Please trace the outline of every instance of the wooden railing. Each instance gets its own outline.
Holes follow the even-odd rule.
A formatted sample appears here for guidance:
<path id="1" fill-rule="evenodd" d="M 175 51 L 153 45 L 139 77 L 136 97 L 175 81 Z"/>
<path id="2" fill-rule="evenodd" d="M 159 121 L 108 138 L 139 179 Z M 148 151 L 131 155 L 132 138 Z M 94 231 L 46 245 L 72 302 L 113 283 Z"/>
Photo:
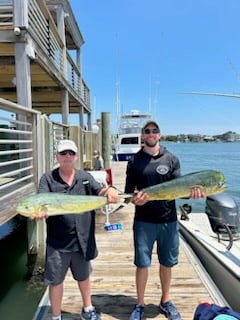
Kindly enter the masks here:
<path id="1" fill-rule="evenodd" d="M 46 55 L 51 59 L 53 63 L 56 67 L 63 74 L 65 73 L 64 69 L 63 52 L 64 48 L 64 44 L 58 32 L 57 28 L 53 19 L 50 13 L 47 9 L 48 8 L 44 5 L 44 1 L 42 1 L 41 8 L 36 0 L 30 0 L 28 3 L 28 31 L 33 39 L 37 42 L 39 46 Z"/>
<path id="2" fill-rule="evenodd" d="M 81 77 L 81 73 L 78 66 L 74 62 L 72 58 L 61 38 L 51 14 L 44 3 L 45 1 L 29 0 L 28 9 L 28 20 L 29 24 L 28 31 L 31 36 L 36 42 L 56 67 L 74 90 L 79 96 L 86 104 L 88 106 L 90 106 L 89 91 L 88 87 Z"/>
<path id="3" fill-rule="evenodd" d="M 88 163 L 87 169 L 91 169 L 92 154 L 94 149 L 98 149 L 99 143 L 99 136 L 92 132 L 83 130 L 78 126 L 64 125 L 60 123 L 50 121 L 46 116 L 37 111 L 16 104 L 0 98 L 0 225 L 13 217 L 16 213 L 16 204 L 23 196 L 36 192 L 39 180 L 43 173 L 57 166 L 56 157 L 56 147 L 58 142 L 62 139 L 73 139 L 77 144 L 79 151 L 79 158 L 76 167 L 81 169 L 85 169 L 84 165 Z"/>
<path id="4" fill-rule="evenodd" d="M 0 98 L 0 108 L 1 110 L 0 123 L 0 200 L 1 216 L 6 216 L 10 217 L 15 214 L 15 203 L 24 195 L 34 192 L 38 181 L 38 175 L 42 170 L 41 163 L 41 159 L 39 156 L 39 151 L 41 143 L 41 137 L 37 137 L 37 128 L 40 127 L 40 113 L 34 110 L 30 110 Z"/>
<path id="5" fill-rule="evenodd" d="M 12 26 L 13 24 L 13 1 L 11 0 L 0 0 L 0 26 Z"/>
<path id="6" fill-rule="evenodd" d="M 61 38 L 54 20 L 44 1 L 36 0 L 28 0 L 27 13 L 28 20 L 27 31 L 31 37 L 37 44 L 42 51 L 51 62 L 66 80 L 71 87 L 90 109 L 90 91 L 84 80 L 82 78 L 81 72 L 78 65 L 73 60 Z M 14 15 L 19 13 L 14 12 L 13 0 L 0 0 L 0 27 L 2 28 L 13 27 L 14 21 Z"/>

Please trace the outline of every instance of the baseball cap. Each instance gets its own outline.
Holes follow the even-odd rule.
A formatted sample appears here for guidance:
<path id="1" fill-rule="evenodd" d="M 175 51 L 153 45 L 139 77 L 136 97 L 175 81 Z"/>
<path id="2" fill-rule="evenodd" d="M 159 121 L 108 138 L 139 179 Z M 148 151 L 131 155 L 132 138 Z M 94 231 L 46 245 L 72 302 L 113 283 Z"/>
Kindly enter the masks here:
<path id="1" fill-rule="evenodd" d="M 78 150 L 76 145 L 74 141 L 70 140 L 62 140 L 58 143 L 57 148 L 57 152 L 61 152 L 65 150 L 71 150 L 75 152 L 76 154 Z"/>
<path id="2" fill-rule="evenodd" d="M 146 129 L 149 125 L 153 125 L 160 130 L 160 128 L 157 122 L 153 120 L 148 120 L 144 125 L 142 129 L 142 130 Z"/>

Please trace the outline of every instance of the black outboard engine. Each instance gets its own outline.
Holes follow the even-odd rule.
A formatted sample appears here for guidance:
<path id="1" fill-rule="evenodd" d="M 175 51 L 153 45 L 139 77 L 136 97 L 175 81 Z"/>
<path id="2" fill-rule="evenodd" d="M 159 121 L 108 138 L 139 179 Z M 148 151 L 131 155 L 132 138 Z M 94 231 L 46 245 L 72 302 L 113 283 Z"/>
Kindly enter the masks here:
<path id="1" fill-rule="evenodd" d="M 210 224 L 212 229 L 218 236 L 218 241 L 220 241 L 220 235 L 228 235 L 229 239 L 229 244 L 227 248 L 229 250 L 232 246 L 232 244 L 234 237 L 238 237 L 240 232 L 240 213 L 237 205 L 233 198 L 225 193 L 221 193 L 214 195 L 206 197 L 206 203 L 205 212 L 208 216 Z"/>

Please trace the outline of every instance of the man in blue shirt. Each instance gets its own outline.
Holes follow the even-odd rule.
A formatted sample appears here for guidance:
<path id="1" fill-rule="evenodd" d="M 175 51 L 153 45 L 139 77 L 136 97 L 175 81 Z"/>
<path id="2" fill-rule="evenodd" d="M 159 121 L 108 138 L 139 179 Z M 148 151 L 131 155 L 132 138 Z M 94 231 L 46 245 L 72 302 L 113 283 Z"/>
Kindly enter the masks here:
<path id="1" fill-rule="evenodd" d="M 52 313 L 52 320 L 61 320 L 61 307 L 63 292 L 63 283 L 68 269 L 70 268 L 74 278 L 78 284 L 82 298 L 83 304 L 82 312 L 80 316 L 82 320 L 101 320 L 96 310 L 92 305 L 91 298 L 90 274 L 92 270 L 90 261 L 96 257 L 98 253 L 95 238 L 95 211 L 91 211 L 83 214 L 70 214 L 47 217 L 47 212 L 37 213 L 34 218 L 39 219 L 46 217 L 47 229 L 47 242 L 44 278 L 45 283 L 49 285 L 49 291 Z M 58 143 L 56 157 L 59 163 L 59 167 L 46 173 L 41 177 L 39 185 L 39 192 L 56 192 L 74 195 L 99 195 L 108 197 L 108 203 L 116 203 L 118 199 L 118 192 L 112 187 L 107 188 L 103 187 L 95 180 L 91 174 L 85 171 L 75 169 L 75 163 L 78 157 L 76 144 L 71 140 L 63 140 Z"/>
<path id="2" fill-rule="evenodd" d="M 136 266 L 136 279 L 137 301 L 129 320 L 139 320 L 143 319 L 144 309 L 144 295 L 148 277 L 148 269 L 151 264 L 152 252 L 155 241 L 157 244 L 157 253 L 159 261 L 159 273 L 162 292 L 162 296 L 159 304 L 160 312 L 165 314 L 169 320 L 181 320 L 180 314 L 170 299 L 171 273 L 172 267 L 178 263 L 179 247 L 179 235 L 175 200 L 171 201 L 148 201 L 148 195 L 138 190 L 174 179 L 180 175 L 180 164 L 179 159 L 164 147 L 160 146 L 159 142 L 161 137 L 159 125 L 154 121 L 149 121 L 142 127 L 142 140 L 145 142 L 143 148 L 132 157 L 127 166 L 125 192 L 130 193 L 135 192 L 136 196 L 134 201 L 135 207 L 134 226 L 133 224 L 135 256 L 134 263 Z M 205 196 L 199 188 L 194 188 L 190 196 L 193 198 L 199 198 Z"/>

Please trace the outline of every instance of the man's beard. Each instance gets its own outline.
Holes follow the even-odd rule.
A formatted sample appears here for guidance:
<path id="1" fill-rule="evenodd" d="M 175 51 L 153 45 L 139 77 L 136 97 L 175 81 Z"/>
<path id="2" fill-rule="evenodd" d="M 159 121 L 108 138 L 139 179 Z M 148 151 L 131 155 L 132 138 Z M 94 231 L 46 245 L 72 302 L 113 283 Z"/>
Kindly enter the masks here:
<path id="1" fill-rule="evenodd" d="M 144 141 L 144 144 L 148 147 L 152 147 L 152 148 L 158 145 L 159 143 L 159 141 L 151 142 L 150 143 L 146 141 Z"/>

